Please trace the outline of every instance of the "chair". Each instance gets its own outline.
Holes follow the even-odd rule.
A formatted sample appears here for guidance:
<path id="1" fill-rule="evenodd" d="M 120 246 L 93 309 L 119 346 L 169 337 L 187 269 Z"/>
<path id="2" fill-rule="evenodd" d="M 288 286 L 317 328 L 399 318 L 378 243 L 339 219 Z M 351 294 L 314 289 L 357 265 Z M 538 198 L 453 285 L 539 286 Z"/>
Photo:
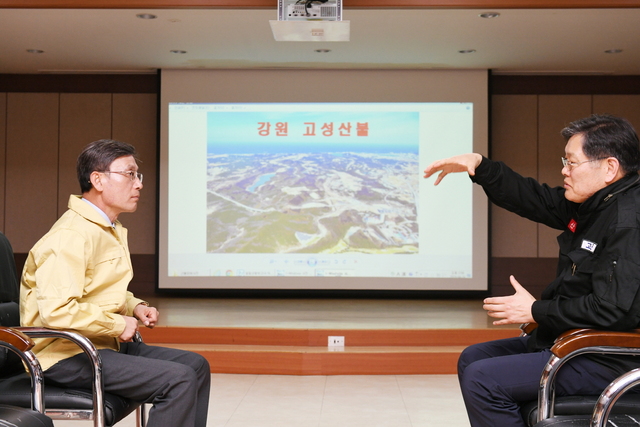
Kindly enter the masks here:
<path id="1" fill-rule="evenodd" d="M 523 417 L 529 426 L 543 427 L 556 426 L 596 426 L 592 423 L 592 417 L 601 423 L 603 414 L 602 405 L 606 403 L 608 412 L 606 416 L 618 426 L 638 426 L 640 418 L 640 394 L 624 394 L 630 387 L 620 390 L 621 381 L 628 382 L 628 377 L 614 381 L 601 396 L 555 396 L 555 379 L 559 369 L 574 357 L 590 354 L 627 355 L 640 355 L 640 330 L 627 332 L 604 331 L 589 329 L 569 330 L 557 338 L 551 350 L 552 355 L 546 365 L 541 378 L 538 401 L 529 403 L 522 406 Z M 597 417 L 593 416 L 596 408 L 599 412 Z"/>
<path id="2" fill-rule="evenodd" d="M 21 408 L 0 404 L 0 426 L 33 427 L 54 427 L 52 420 L 48 417 L 36 411 L 24 408 Z"/>
<path id="3" fill-rule="evenodd" d="M 8 405 L 26 408 L 32 407 L 53 419 L 76 420 L 93 420 L 94 427 L 112 426 L 135 410 L 137 414 L 136 425 L 140 427 L 145 425 L 144 402 L 135 402 L 103 391 L 102 374 L 100 355 L 89 339 L 78 333 L 37 327 L 20 327 L 19 307 L 16 301 L 0 302 L 0 325 L 20 332 L 29 338 L 60 338 L 69 340 L 77 344 L 90 359 L 94 376 L 92 390 L 59 387 L 51 385 L 43 387 L 42 411 L 34 406 L 35 392 L 31 384 L 37 380 L 32 372 L 26 373 L 21 363 L 12 352 L 0 352 L 0 402 Z M 10 269 L 10 263 L 16 272 L 12 249 L 8 240 L 4 234 L 0 233 L 0 270 Z M 19 287 L 16 274 L 0 276 L 3 281 L 0 285 L 0 295 L 17 295 Z M 138 333 L 136 339 L 141 339 Z M 9 250 L 10 256 L 6 255 Z"/>
<path id="4" fill-rule="evenodd" d="M 552 417 L 541 421 L 534 426 L 539 427 L 603 427 L 610 425 L 617 427 L 635 427 L 640 425 L 640 418 L 635 414 L 612 415 L 612 411 L 615 405 L 625 392 L 640 384 L 640 368 L 628 372 L 615 379 L 602 393 L 596 402 L 591 416 L 581 415 Z"/>
<path id="5" fill-rule="evenodd" d="M 39 363 L 31 351 L 35 343 L 29 338 L 20 332 L 10 328 L 0 327 L 0 347 L 10 351 L 24 362 L 32 377 L 32 396 L 31 409 L 24 408 L 0 404 L 0 425 L 5 426 L 34 427 L 54 427 L 51 419 L 38 411 L 43 411 L 42 395 L 43 377 L 41 368 Z"/>

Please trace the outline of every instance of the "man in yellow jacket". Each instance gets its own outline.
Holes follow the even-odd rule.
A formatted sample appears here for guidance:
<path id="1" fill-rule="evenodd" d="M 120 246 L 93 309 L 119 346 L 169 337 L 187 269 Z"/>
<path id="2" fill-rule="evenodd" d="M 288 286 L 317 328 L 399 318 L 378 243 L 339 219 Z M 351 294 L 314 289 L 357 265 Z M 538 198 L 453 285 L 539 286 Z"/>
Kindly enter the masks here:
<path id="1" fill-rule="evenodd" d="M 99 350 L 102 360 L 105 391 L 134 400 L 154 403 L 148 418 L 148 426 L 185 426 L 206 427 L 210 382 L 210 369 L 206 359 L 192 352 L 153 346 L 131 341 L 138 329 L 139 321 L 151 328 L 157 324 L 159 312 L 142 300 L 136 298 L 126 289 L 133 275 L 127 240 L 127 231 L 117 219 L 121 212 L 135 212 L 143 185 L 136 161 L 134 146 L 113 140 L 99 140 L 88 145 L 78 157 L 77 170 L 82 196 L 70 196 L 69 208 L 30 251 L 23 272 L 20 295 L 21 322 L 23 326 L 38 326 L 78 332 L 90 339 Z M 41 363 L 47 380 L 57 384 L 90 387 L 92 375 L 88 360 L 75 345 L 60 339 L 38 339 L 35 352 Z"/>

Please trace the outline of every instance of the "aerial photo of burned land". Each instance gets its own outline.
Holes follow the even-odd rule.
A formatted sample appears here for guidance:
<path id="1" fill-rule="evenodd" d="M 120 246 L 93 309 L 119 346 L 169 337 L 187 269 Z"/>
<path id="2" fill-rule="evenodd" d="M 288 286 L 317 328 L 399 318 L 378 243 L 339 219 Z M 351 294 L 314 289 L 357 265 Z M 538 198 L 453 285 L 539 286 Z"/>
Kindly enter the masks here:
<path id="1" fill-rule="evenodd" d="M 247 154 L 209 154 L 207 192 L 207 251 L 211 253 L 315 253 L 330 254 L 347 253 L 406 254 L 418 252 L 418 235 L 417 210 L 419 175 L 417 153 L 345 153 Z"/>

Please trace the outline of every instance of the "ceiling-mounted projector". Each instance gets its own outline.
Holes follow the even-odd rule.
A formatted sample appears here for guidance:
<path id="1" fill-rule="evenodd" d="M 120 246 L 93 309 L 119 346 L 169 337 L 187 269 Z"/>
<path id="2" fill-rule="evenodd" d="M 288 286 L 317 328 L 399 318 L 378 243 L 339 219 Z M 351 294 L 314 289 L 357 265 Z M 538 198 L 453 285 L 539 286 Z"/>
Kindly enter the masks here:
<path id="1" fill-rule="evenodd" d="M 276 41 L 349 41 L 350 35 L 350 21 L 342 21 L 342 0 L 278 0 L 278 20 L 271 20 L 270 23 L 274 37 Z"/>

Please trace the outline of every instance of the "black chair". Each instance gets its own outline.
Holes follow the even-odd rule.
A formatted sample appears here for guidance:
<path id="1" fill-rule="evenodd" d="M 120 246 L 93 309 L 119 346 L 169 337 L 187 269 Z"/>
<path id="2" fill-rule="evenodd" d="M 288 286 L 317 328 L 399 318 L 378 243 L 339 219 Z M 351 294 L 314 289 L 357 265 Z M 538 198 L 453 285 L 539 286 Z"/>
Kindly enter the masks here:
<path id="1" fill-rule="evenodd" d="M 0 303 L 0 326 L 5 326 L 21 332 L 30 338 L 60 338 L 69 340 L 78 345 L 91 361 L 94 375 L 92 390 L 60 387 L 47 384 L 43 389 L 43 408 L 42 412 L 52 419 L 77 420 L 93 420 L 94 427 L 112 426 L 132 412 L 137 411 L 136 423 L 138 427 L 145 426 L 144 402 L 135 402 L 103 391 L 102 374 L 100 355 L 89 339 L 78 333 L 34 327 L 20 327 L 19 306 L 14 299 Z M 31 408 L 35 392 L 31 385 L 35 381 L 34 374 L 25 372 L 21 359 L 15 356 L 13 351 L 0 352 L 0 402 L 12 406 Z M 13 264 L 13 275 L 0 275 L 0 296 L 17 298 L 19 287 L 11 245 L 5 235 L 0 232 L 0 271 L 10 271 Z M 137 339 L 141 339 L 138 333 Z"/>
<path id="2" fill-rule="evenodd" d="M 640 355 L 640 330 L 627 332 L 604 331 L 589 329 L 579 329 L 565 332 L 556 341 L 551 350 L 552 355 L 546 365 L 541 378 L 538 400 L 523 405 L 521 410 L 526 423 L 530 426 L 542 427 L 555 426 L 590 426 L 594 411 L 599 408 L 599 401 L 603 395 L 597 396 L 555 396 L 555 379 L 559 370 L 572 358 L 588 354 L 631 355 Z M 638 426 L 640 422 L 640 394 L 633 393 L 629 394 L 615 392 L 615 406 L 607 410 L 607 418 L 619 426 Z M 612 393 L 608 388 L 604 393 Z"/>
<path id="3" fill-rule="evenodd" d="M 43 377 L 41 368 L 39 363 L 31 351 L 34 343 L 30 338 L 18 331 L 7 328 L 0 327 L 0 347 L 16 355 L 23 362 L 34 379 L 32 383 L 32 396 L 31 409 L 24 408 L 0 404 L 0 426 L 48 427 L 53 427 L 52 420 L 40 412 L 44 409 L 42 401 L 42 389 Z"/>
<path id="4" fill-rule="evenodd" d="M 640 425 L 640 421 L 638 416 L 634 414 L 630 414 L 612 415 L 614 406 L 623 396 L 627 391 L 640 384 L 640 367 L 624 374 L 613 381 L 602 393 L 596 402 L 591 416 L 580 415 L 572 416 L 559 416 L 545 419 L 536 424 L 536 427 L 604 427 L 608 425 L 616 427 L 634 427 Z"/>
<path id="5" fill-rule="evenodd" d="M 54 427 L 52 420 L 48 417 L 36 411 L 23 408 L 14 407 L 0 404 L 0 426 L 34 427 Z"/>

